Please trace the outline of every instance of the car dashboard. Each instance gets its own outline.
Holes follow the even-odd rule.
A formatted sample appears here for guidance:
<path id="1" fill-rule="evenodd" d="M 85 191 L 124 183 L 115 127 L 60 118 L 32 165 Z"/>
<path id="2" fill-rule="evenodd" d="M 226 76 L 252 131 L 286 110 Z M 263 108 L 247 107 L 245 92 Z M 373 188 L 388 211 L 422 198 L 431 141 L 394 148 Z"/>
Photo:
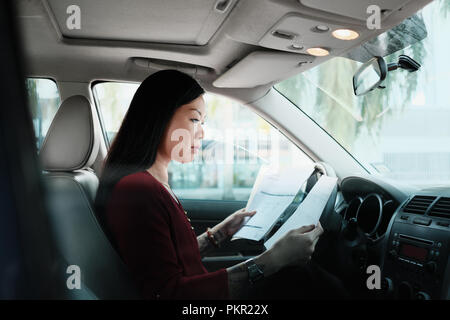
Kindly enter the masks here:
<path id="1" fill-rule="evenodd" d="M 340 219 L 335 247 L 336 251 L 333 262 L 335 271 L 344 281 L 354 295 L 384 299 L 450 299 L 450 263 L 448 256 L 450 241 L 450 188 L 418 189 L 400 185 L 375 176 L 349 176 L 341 181 L 335 209 Z M 368 287 L 369 266 L 378 266 L 382 276 L 375 291 Z"/>

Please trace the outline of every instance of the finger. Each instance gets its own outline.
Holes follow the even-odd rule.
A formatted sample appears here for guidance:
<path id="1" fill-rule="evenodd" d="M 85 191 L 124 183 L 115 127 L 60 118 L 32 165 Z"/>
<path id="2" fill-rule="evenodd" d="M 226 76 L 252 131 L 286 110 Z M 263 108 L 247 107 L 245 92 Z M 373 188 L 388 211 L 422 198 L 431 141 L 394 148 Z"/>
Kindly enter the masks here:
<path id="1" fill-rule="evenodd" d="M 246 212 L 246 208 L 242 208 L 238 210 L 233 213 L 235 215 L 240 215 L 245 212 Z"/>
<path id="2" fill-rule="evenodd" d="M 323 232 L 323 228 L 320 222 L 320 220 L 317 225 L 318 228 L 322 229 Z"/>
<path id="3" fill-rule="evenodd" d="M 321 227 L 317 227 L 312 230 L 313 231 L 308 232 L 308 234 L 311 238 L 314 241 L 319 238 L 322 233 L 323 233 L 323 229 Z"/>
<path id="4" fill-rule="evenodd" d="M 304 234 L 302 233 L 306 233 L 312 231 L 315 227 L 315 225 L 305 225 L 307 226 L 303 226 L 297 229 L 299 233 Z"/>
<path id="5" fill-rule="evenodd" d="M 256 210 L 252 211 L 248 211 L 240 212 L 240 215 L 243 216 L 254 216 L 252 215 L 256 214 Z"/>

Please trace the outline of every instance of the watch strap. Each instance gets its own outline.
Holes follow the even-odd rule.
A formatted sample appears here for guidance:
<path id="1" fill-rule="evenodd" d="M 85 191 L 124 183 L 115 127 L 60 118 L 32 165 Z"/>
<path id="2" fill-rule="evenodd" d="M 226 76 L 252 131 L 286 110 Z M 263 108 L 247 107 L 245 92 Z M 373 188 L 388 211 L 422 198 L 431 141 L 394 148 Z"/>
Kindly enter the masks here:
<path id="1" fill-rule="evenodd" d="M 250 283 L 253 284 L 262 279 L 263 277 L 264 279 L 264 273 L 261 267 L 256 264 L 254 260 L 255 259 L 250 259 L 246 261 L 245 264 L 247 267 L 248 274 L 249 280 Z"/>

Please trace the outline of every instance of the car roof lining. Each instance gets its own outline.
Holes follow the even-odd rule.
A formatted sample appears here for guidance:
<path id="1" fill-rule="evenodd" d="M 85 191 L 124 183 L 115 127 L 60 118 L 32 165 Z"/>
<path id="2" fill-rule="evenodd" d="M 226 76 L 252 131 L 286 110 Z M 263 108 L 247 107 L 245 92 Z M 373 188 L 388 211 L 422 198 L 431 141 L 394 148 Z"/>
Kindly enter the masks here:
<path id="1" fill-rule="evenodd" d="M 360 20 L 352 10 L 352 16 L 337 15 L 327 10 L 326 2 L 320 1 L 315 5 L 309 0 L 263 0 L 237 1 L 231 5 L 225 17 L 204 45 L 190 45 L 187 36 L 177 44 L 170 43 L 173 31 L 165 31 L 165 26 L 175 22 L 180 15 L 168 13 L 180 11 L 180 1 L 164 1 L 164 9 L 161 8 L 161 1 L 137 1 L 133 10 L 122 19 L 131 27 L 127 38 L 125 30 L 114 39 L 102 37 L 100 32 L 90 34 L 88 26 L 80 36 L 59 31 L 63 20 L 57 22 L 49 13 L 49 7 L 56 2 L 52 0 L 18 0 L 18 19 L 22 34 L 28 75 L 51 77 L 58 81 L 87 82 L 98 80 L 106 80 L 140 82 L 151 73 L 163 68 L 176 68 L 191 74 L 208 90 L 249 102 L 264 96 L 273 84 L 307 70 L 335 56 L 340 56 L 359 45 L 396 25 L 419 10 L 432 0 L 392 0 L 370 0 L 371 4 L 378 4 L 382 7 L 400 5 L 402 10 L 392 10 L 382 21 L 382 28 L 378 30 L 368 30 L 365 26 L 365 21 Z M 359 31 L 362 37 L 350 43 L 344 42 L 331 50 L 331 56 L 314 58 L 312 62 L 292 66 L 292 59 L 284 59 L 289 52 L 285 47 L 283 42 L 268 38 L 268 34 L 287 17 L 294 15 L 298 20 L 293 24 L 300 26 L 306 21 L 310 23 L 351 26 Z M 159 29 L 161 34 L 159 42 L 137 41 L 132 35 L 139 26 L 140 17 L 135 18 L 138 10 L 149 11 L 153 4 L 156 10 L 163 10 L 167 21 Z M 255 64 L 250 58 L 258 52 L 268 57 L 264 81 L 258 78 L 259 69 L 264 61 Z M 108 4 L 108 12 L 119 12 L 125 2 L 116 0 Z M 194 17 L 201 14 L 206 15 L 202 13 L 191 12 L 192 30 L 197 30 L 199 22 Z M 327 39 L 321 35 L 308 34 L 310 41 L 321 43 Z M 136 63 L 136 59 L 153 60 L 159 63 L 144 66 Z M 82 11 L 89 11 L 91 1 L 79 1 Z M 345 6 L 349 7 L 362 0 L 340 0 Z M 220 87 L 213 86 L 222 76 L 228 78 Z M 84 18 L 86 23 L 95 19 L 95 13 Z M 99 12 L 102 3 L 107 3 L 101 0 L 93 12 Z M 270 62 L 278 59 L 280 63 L 273 66 Z M 102 24 L 111 23 L 109 19 L 104 18 Z M 284 62 L 286 65 L 283 72 L 279 71 Z M 202 0 L 195 0 L 196 5 L 202 4 Z M 247 66 L 244 61 L 251 61 Z M 64 0 L 61 4 L 70 3 Z M 274 77 L 270 77 L 272 69 Z"/>
<path id="2" fill-rule="evenodd" d="M 238 0 L 190 0 L 188 7 L 185 0 L 151 0 L 133 0 L 132 5 L 128 1 L 118 0 L 78 0 L 77 5 L 82 16 L 82 27 L 78 29 L 70 29 L 66 27 L 67 17 L 67 8 L 73 4 L 73 0 L 44 0 L 43 3 L 49 16 L 60 34 L 65 38 L 116 40 L 153 43 L 178 44 L 201 46 L 208 44 L 212 37 L 232 10 Z M 217 10 L 223 2 L 227 2 L 225 10 Z"/>

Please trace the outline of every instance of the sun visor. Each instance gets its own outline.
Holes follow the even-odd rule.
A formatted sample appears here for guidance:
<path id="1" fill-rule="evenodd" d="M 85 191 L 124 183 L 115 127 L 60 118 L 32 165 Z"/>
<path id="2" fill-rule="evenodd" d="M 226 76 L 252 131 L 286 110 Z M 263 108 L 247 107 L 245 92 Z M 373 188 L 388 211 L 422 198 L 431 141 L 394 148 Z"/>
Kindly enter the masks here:
<path id="1" fill-rule="evenodd" d="M 256 51 L 251 53 L 244 58 L 213 82 L 214 87 L 235 88 L 251 88 L 266 84 L 283 79 L 286 75 L 291 73 L 296 69 L 300 69 L 302 65 L 312 62 L 315 58 L 309 55 L 289 53 L 277 52 Z"/>
<path id="2" fill-rule="evenodd" d="M 86 39 L 124 41 L 200 46 L 207 45 L 233 9 L 238 0 L 169 0 L 135 0 L 131 1 L 115 0 L 44 0 L 44 4 L 55 27 L 62 37 L 73 39 Z"/>

